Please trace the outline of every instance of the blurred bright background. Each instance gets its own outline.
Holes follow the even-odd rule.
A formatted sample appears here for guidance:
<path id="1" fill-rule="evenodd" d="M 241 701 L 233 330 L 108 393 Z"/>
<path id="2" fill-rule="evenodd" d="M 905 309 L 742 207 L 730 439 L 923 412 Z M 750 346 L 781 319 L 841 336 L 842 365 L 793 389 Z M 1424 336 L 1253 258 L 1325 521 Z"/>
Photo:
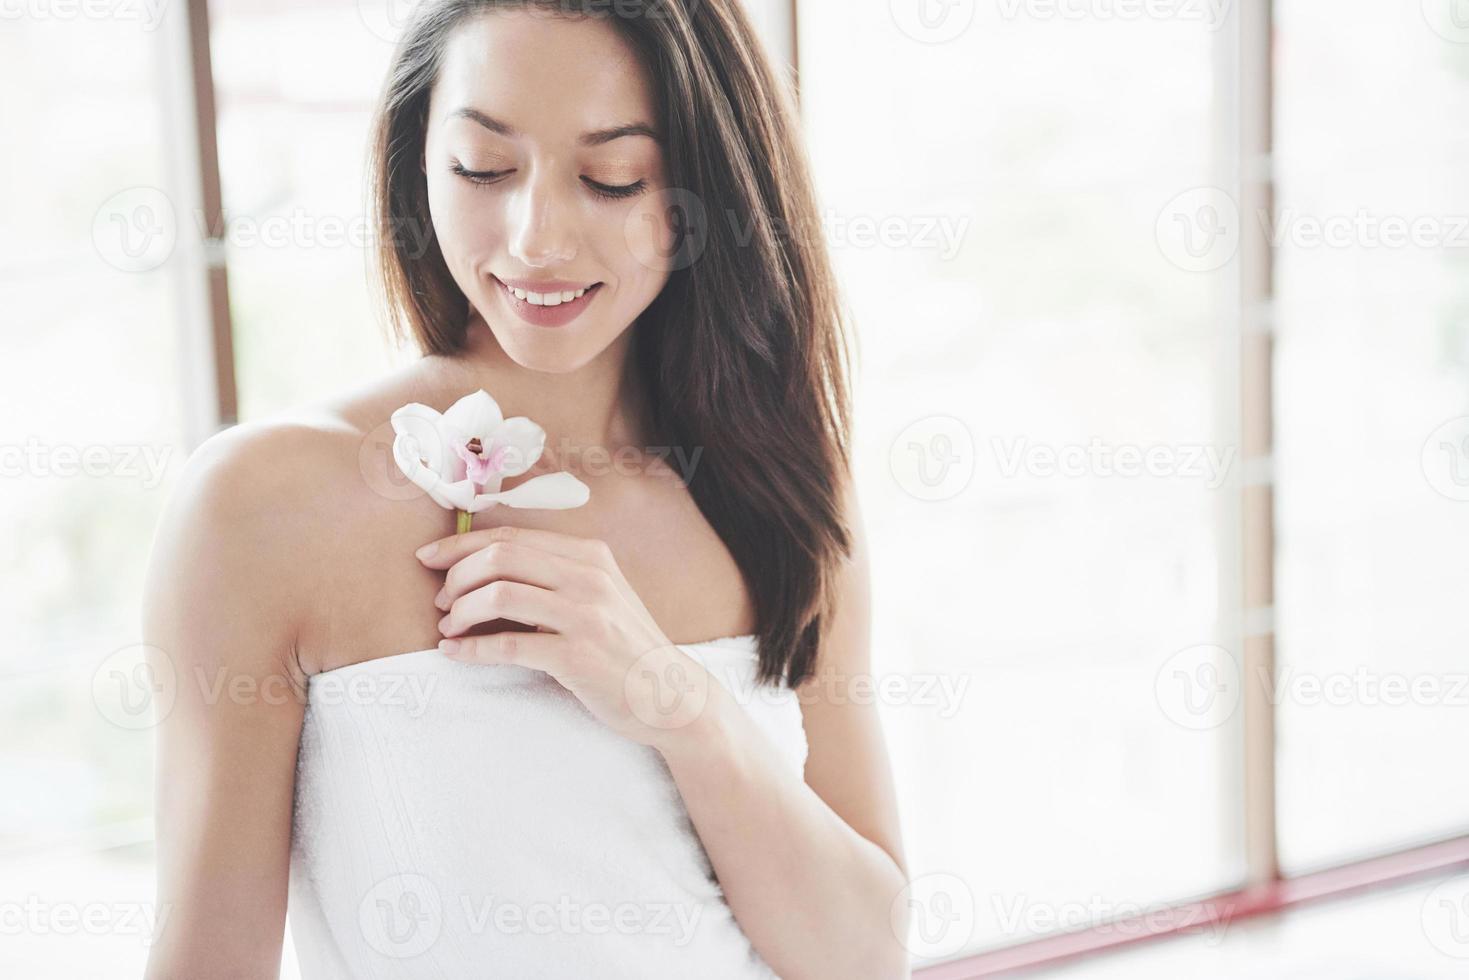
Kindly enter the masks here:
<path id="1" fill-rule="evenodd" d="M 1386 879 L 1381 888 L 1068 962 L 1056 977 L 1348 977 L 1444 977 L 1469 975 L 1469 615 L 1469 3 L 1200 0 L 750 0 L 774 56 L 798 78 L 801 114 L 834 255 L 860 340 L 856 458 L 874 559 L 875 669 L 895 682 L 882 700 L 920 920 L 941 923 L 910 944 L 934 979 L 989 975 L 1003 962 L 1043 969 L 1078 935 L 1126 935 L 1133 916 L 1292 883 Z M 226 221 L 221 245 L 202 246 L 194 216 L 201 189 L 185 2 L 28 0 L 0 7 L 0 391 L 0 526 L 11 546 L 0 584 L 0 945 L 0 976 L 141 976 L 152 920 L 152 735 L 133 702 L 141 582 L 156 519 L 189 452 L 220 423 L 221 390 L 233 389 L 240 421 L 286 411 L 413 356 L 390 346 L 367 291 L 363 164 L 368 122 L 404 9 L 392 0 L 213 0 L 208 9 L 219 183 Z M 227 272 L 230 379 L 216 382 L 207 276 Z M 1263 452 L 1251 451 L 1251 420 L 1265 419 Z M 1273 178 L 1274 207 L 1257 208 L 1263 178 Z"/>

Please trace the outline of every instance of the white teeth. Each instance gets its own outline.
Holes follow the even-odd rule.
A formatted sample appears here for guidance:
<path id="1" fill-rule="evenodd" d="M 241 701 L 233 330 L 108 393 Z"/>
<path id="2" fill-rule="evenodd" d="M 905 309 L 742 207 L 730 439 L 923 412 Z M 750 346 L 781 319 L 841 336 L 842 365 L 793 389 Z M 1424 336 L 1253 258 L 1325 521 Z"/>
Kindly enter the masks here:
<path id="1" fill-rule="evenodd" d="M 532 305 L 556 306 L 580 297 L 586 293 L 587 288 L 545 294 L 533 292 L 512 287 L 507 287 L 516 297 Z"/>

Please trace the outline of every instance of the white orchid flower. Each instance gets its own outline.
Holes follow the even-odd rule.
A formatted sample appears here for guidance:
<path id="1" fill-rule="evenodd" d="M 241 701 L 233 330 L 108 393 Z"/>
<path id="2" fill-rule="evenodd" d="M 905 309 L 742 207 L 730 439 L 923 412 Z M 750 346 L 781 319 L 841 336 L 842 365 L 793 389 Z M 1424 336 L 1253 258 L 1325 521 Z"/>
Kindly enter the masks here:
<path id="1" fill-rule="evenodd" d="M 458 510 L 458 533 L 469 530 L 472 515 L 500 504 L 516 508 L 569 509 L 583 505 L 589 498 L 589 488 L 572 474 L 563 472 L 541 475 L 503 492 L 500 488 L 503 478 L 525 474 L 541 457 L 547 433 L 527 417 L 504 418 L 497 401 L 482 389 L 460 398 L 444 414 L 419 403 L 408 403 L 392 413 L 391 424 L 394 431 L 393 459 L 404 475 L 443 508 Z"/>

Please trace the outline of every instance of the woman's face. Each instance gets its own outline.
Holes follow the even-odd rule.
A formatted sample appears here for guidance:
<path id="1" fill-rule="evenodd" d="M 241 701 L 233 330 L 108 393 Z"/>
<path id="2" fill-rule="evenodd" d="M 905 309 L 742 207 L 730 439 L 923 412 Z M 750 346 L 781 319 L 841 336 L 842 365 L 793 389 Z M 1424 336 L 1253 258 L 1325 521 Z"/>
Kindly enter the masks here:
<path id="1" fill-rule="evenodd" d="M 650 133 L 657 124 L 646 71 L 612 26 L 593 19 L 568 19 L 522 9 L 484 14 L 464 23 L 449 37 L 430 103 L 424 162 L 433 227 L 450 273 L 509 357 L 526 368 L 551 372 L 574 371 L 608 347 L 654 299 L 667 281 L 672 234 L 660 203 L 666 184 L 661 144 Z M 558 306 L 553 303 L 590 286 L 587 294 Z M 524 300 L 508 287 L 525 289 Z"/>

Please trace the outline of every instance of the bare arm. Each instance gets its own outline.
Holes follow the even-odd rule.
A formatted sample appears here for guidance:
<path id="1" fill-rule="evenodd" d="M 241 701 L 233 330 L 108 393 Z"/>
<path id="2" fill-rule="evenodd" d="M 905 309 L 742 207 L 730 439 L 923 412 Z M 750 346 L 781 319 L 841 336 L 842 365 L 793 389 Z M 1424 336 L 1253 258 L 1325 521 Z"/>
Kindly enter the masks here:
<path id="1" fill-rule="evenodd" d="M 299 503 L 308 484 L 281 461 L 308 458 L 296 452 L 312 434 L 300 427 L 243 427 L 217 433 L 192 456 L 155 538 L 146 587 L 143 616 L 146 642 L 158 649 L 154 670 L 171 671 L 178 691 L 172 707 L 156 725 L 157 915 L 166 918 L 149 956 L 146 980 L 278 978 L 282 950 L 296 753 L 303 712 L 304 678 L 295 659 L 294 642 L 302 591 L 293 565 L 301 561 L 312 517 Z"/>
<path id="2" fill-rule="evenodd" d="M 809 752 L 803 781 L 790 771 L 736 701 L 716 685 L 706 716 L 711 722 L 663 752 L 736 918 L 762 956 L 784 980 L 837 977 L 890 980 L 909 977 L 909 958 L 899 933 L 906 935 L 906 917 L 896 925 L 890 919 L 892 906 L 907 883 L 895 793 L 877 710 L 869 699 L 853 697 L 853 679 L 861 678 L 869 692 L 869 574 L 861 519 L 849 490 L 848 513 L 855 540 L 839 610 L 819 659 L 816 676 L 799 688 Z"/>

